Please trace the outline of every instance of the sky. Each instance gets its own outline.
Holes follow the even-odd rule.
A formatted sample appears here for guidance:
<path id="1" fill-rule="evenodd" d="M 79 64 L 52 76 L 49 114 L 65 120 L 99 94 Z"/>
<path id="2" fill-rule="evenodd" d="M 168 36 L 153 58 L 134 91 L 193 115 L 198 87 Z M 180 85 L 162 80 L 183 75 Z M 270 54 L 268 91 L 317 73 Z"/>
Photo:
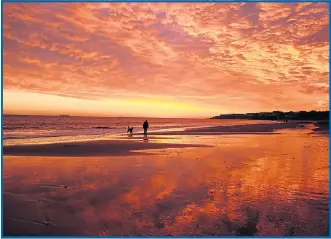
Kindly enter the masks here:
<path id="1" fill-rule="evenodd" d="M 327 3 L 104 3 L 4 3 L 4 114 L 32 114 L 55 115 L 61 114 L 99 116 L 195 117 L 208 117 L 228 113 L 240 113 L 282 110 L 328 110 L 329 106 L 329 20 Z"/>

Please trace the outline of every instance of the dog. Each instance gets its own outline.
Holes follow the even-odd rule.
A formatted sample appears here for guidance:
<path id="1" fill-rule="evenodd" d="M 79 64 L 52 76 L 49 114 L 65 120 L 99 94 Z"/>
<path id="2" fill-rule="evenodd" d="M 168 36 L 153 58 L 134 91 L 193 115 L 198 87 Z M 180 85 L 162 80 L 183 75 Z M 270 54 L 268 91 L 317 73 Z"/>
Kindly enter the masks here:
<path id="1" fill-rule="evenodd" d="M 133 127 L 129 127 L 128 125 L 128 130 L 126 131 L 130 133 L 129 134 L 131 137 L 133 134 Z"/>

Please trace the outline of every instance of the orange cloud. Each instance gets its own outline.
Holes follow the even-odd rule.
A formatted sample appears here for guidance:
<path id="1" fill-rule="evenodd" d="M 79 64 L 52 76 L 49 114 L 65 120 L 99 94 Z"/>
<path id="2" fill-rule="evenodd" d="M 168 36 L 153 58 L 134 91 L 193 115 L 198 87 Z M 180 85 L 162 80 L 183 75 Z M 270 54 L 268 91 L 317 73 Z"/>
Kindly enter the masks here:
<path id="1" fill-rule="evenodd" d="M 38 102 L 51 99 L 45 95 L 64 97 L 62 106 L 64 111 L 71 111 L 83 115 L 87 113 L 78 106 L 88 102 L 94 106 L 93 115 L 117 115 L 121 113 L 117 107 L 109 108 L 107 102 L 125 102 L 134 116 L 146 109 L 153 116 L 209 116 L 230 112 L 265 111 L 278 109 L 283 110 L 328 110 L 329 76 L 329 25 L 328 3 L 158 3 L 4 3 L 4 67 L 5 113 L 37 112 L 48 113 L 38 108 Z M 80 102 L 72 108 L 67 107 L 65 102 Z M 49 114 L 61 113 L 56 110 L 48 110 Z"/>

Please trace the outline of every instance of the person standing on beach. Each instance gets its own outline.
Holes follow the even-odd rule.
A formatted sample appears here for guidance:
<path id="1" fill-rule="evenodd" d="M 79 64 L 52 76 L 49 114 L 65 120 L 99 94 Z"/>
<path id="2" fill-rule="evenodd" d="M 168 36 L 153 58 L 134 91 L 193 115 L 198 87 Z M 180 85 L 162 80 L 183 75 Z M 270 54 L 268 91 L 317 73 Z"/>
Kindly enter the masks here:
<path id="1" fill-rule="evenodd" d="M 143 123 L 144 135 L 147 136 L 147 131 L 149 127 L 148 121 L 147 120 Z"/>

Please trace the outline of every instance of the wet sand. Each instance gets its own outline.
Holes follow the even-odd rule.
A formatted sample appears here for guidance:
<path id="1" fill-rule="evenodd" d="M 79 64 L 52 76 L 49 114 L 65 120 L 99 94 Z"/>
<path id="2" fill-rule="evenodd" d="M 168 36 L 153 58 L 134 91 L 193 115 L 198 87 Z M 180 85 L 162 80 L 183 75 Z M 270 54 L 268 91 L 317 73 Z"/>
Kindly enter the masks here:
<path id="1" fill-rule="evenodd" d="M 315 134 L 299 129 L 289 128 L 285 131 L 274 134 L 253 134 L 215 135 L 180 135 L 156 138 L 146 141 L 138 137 L 131 140 L 117 140 L 45 145 L 5 147 L 4 166 L 4 235 L 53 235 L 66 236 L 129 235 L 133 236 L 170 235 L 226 235 L 272 235 L 276 236 L 285 235 L 328 236 L 329 229 L 329 135 Z M 85 158 L 76 152 L 84 152 Z"/>
<path id="2" fill-rule="evenodd" d="M 209 127 L 189 129 L 181 131 L 175 131 L 153 132 L 149 134 L 149 137 L 142 137 L 142 134 L 137 134 L 132 137 L 123 136 L 115 140 L 96 140 L 76 142 L 69 142 L 42 144 L 20 145 L 5 145 L 3 149 L 4 151 L 4 155 L 29 156 L 79 156 L 83 157 L 88 156 L 99 156 L 122 155 L 144 154 L 143 150 L 169 148 L 196 147 L 204 146 L 199 144 L 182 144 L 180 139 L 177 143 L 162 143 L 162 139 L 169 139 L 161 136 L 200 135 L 223 135 L 246 134 L 270 134 L 275 133 L 279 130 L 301 128 L 305 125 L 301 123 L 271 123 L 269 124 L 255 124 L 247 125 L 225 126 Z M 321 132 L 318 127 L 316 131 Z"/>
<path id="3" fill-rule="evenodd" d="M 198 147 L 209 147 L 205 145 L 191 144 L 184 144 L 162 143 L 156 142 L 152 139 L 144 138 L 135 138 L 127 137 L 127 140 L 104 140 L 92 141 L 74 142 L 60 143 L 44 144 L 20 145 L 4 146 L 3 151 L 4 155 L 21 156 L 68 156 L 75 157 L 98 156 L 103 156 L 120 155 L 125 156 L 137 154 L 148 154 L 142 150 L 156 149 L 173 148 Z"/>
<path id="4" fill-rule="evenodd" d="M 215 135 L 238 134 L 268 134 L 275 133 L 279 130 L 288 129 L 293 129 L 302 128 L 307 125 L 313 125 L 313 122 L 297 122 L 287 123 L 275 122 L 277 123 L 263 124 L 237 125 L 229 126 L 225 126 L 207 127 L 201 128 L 189 129 L 182 131 L 160 132 L 154 132 L 150 135 Z"/>

